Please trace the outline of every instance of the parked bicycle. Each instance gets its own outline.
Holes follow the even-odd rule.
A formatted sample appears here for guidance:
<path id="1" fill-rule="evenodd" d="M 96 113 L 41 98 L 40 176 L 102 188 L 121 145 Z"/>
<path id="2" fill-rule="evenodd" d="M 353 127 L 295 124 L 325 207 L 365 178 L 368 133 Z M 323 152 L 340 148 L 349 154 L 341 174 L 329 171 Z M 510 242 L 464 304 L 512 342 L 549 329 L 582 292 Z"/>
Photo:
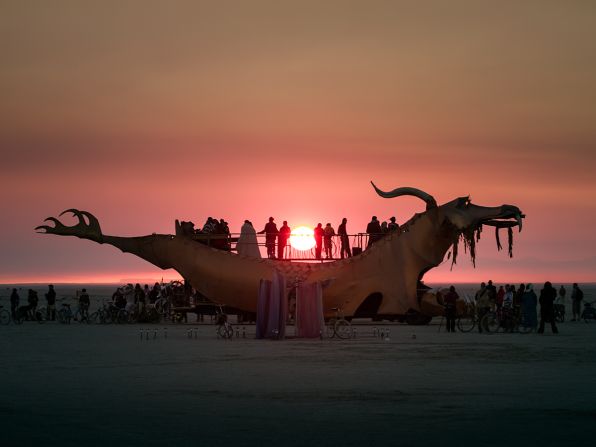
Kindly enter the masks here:
<path id="1" fill-rule="evenodd" d="M 326 333 L 327 337 L 332 338 L 336 336 L 341 339 L 347 339 L 352 337 L 353 335 L 351 324 L 343 315 L 343 313 L 340 308 L 332 308 L 329 310 L 335 311 L 335 316 L 330 319 L 329 320 L 326 325 Z"/>
<path id="2" fill-rule="evenodd" d="M 517 332 L 523 334 L 531 333 L 535 328 L 528 324 L 518 308 L 504 308 L 499 311 L 491 311 L 486 314 L 481 321 L 482 327 L 486 329 L 488 333 L 507 332 Z"/>
<path id="3" fill-rule="evenodd" d="M 216 311 L 216 316 L 215 323 L 217 326 L 216 330 L 218 337 L 226 339 L 232 339 L 234 332 L 233 326 L 229 323 L 227 315 L 223 312 L 223 308 L 224 307 L 220 306 Z"/>
<path id="4" fill-rule="evenodd" d="M 11 319 L 11 317 L 10 312 L 9 312 L 3 308 L 4 307 L 0 305 L 0 324 L 4 325 L 8 325 L 10 323 Z"/>
<path id="5" fill-rule="evenodd" d="M 596 319 L 596 309 L 594 306 L 594 302 L 585 302 L 584 304 L 584 308 L 581 315 L 581 318 L 587 323 L 591 320 L 592 320 Z"/>
<path id="6" fill-rule="evenodd" d="M 61 308 L 58 310 L 57 315 L 58 321 L 63 324 L 70 324 L 73 319 L 74 315 L 71 308 L 70 304 L 66 303 L 62 303 Z"/>
<path id="7" fill-rule="evenodd" d="M 466 303 L 463 313 L 458 317 L 456 324 L 459 331 L 464 332 L 470 332 L 479 324 L 477 308 L 476 308 L 475 304 L 470 302 L 471 303 Z"/>

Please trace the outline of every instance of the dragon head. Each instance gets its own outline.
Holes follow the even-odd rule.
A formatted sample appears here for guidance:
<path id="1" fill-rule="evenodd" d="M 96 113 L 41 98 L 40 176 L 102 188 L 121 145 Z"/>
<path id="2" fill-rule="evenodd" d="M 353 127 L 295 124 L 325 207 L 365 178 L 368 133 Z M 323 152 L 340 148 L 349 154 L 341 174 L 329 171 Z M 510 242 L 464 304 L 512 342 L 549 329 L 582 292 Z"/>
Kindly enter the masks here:
<path id="1" fill-rule="evenodd" d="M 512 228 L 517 226 L 521 232 L 524 215 L 517 206 L 504 204 L 496 207 L 488 207 L 476 205 L 472 203 L 469 196 L 457 198 L 442 205 L 438 205 L 435 199 L 429 194 L 421 190 L 410 187 L 401 187 L 388 192 L 382 191 L 371 182 L 378 195 L 385 198 L 391 198 L 406 195 L 418 197 L 426 203 L 427 214 L 436 210 L 442 218 L 441 225 L 449 227 L 453 236 L 453 264 L 456 260 L 458 242 L 463 239 L 466 247 L 470 252 L 473 262 L 475 262 L 475 243 L 479 240 L 483 225 L 495 227 L 496 231 L 497 247 L 501 249 L 499 234 L 499 228 L 507 228 L 509 237 L 509 255 L 512 256 Z"/>

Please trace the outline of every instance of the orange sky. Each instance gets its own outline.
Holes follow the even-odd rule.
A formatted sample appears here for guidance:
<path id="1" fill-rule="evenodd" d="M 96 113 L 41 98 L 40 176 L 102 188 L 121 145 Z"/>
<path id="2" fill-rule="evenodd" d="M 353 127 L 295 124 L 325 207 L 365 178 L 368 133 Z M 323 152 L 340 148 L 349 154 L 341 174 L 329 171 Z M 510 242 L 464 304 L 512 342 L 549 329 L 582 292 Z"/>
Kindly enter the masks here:
<path id="1" fill-rule="evenodd" d="M 175 217 L 202 223 L 207 216 L 224 217 L 236 232 L 246 217 L 260 227 L 270 214 L 294 226 L 330 222 L 336 227 L 345 215 L 350 232 L 362 231 L 372 215 L 404 221 L 425 207 L 413 198 L 388 200 L 377 197 L 368 182 L 373 179 L 380 187 L 416 186 L 434 195 L 440 203 L 471 193 L 474 203 L 493 206 L 507 203 L 519 206 L 527 215 L 523 233 L 516 234 L 513 261 L 496 251 L 492 232 L 485 232 L 475 271 L 463 256 L 452 272 L 446 265 L 427 274 L 427 281 L 448 282 L 475 281 L 491 278 L 497 281 L 596 281 L 596 183 L 594 172 L 596 165 L 596 5 L 589 2 L 423 2 L 374 1 L 278 2 L 101 2 L 91 5 L 75 1 L 33 2 L 4 1 L 0 7 L 2 102 L 0 106 L 0 198 L 4 210 L 0 224 L 0 281 L 117 280 L 121 278 L 160 277 L 163 273 L 130 255 L 83 240 L 36 235 L 32 229 L 46 217 L 75 206 L 96 214 L 105 233 L 124 236 L 172 231 Z"/>

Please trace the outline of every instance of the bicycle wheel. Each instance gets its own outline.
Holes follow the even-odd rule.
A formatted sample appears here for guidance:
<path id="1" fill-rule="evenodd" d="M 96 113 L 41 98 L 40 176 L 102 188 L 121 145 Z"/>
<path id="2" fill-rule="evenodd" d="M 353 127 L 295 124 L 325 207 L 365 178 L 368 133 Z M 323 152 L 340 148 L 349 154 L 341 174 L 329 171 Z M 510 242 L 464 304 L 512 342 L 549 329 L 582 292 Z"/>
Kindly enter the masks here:
<path id="1" fill-rule="evenodd" d="M 41 324 L 45 323 L 46 319 L 46 309 L 35 310 L 35 320 L 40 324 Z"/>
<path id="2" fill-rule="evenodd" d="M 463 316 L 465 317 L 460 317 L 457 322 L 457 328 L 462 332 L 469 332 L 473 330 L 474 329 L 476 325 L 476 321 L 474 316 Z"/>
<path id="3" fill-rule="evenodd" d="M 489 333 L 495 333 L 499 330 L 500 324 L 500 322 L 497 317 L 496 314 L 492 313 L 487 313 L 483 318 L 481 322 L 483 328 Z"/>
<path id="4" fill-rule="evenodd" d="M 347 339 L 352 337 L 352 331 L 351 324 L 346 320 L 341 319 L 336 321 L 334 327 L 335 334 L 341 339 Z"/>
<path id="5" fill-rule="evenodd" d="M 123 309 L 122 309 L 117 313 L 116 318 L 116 322 L 119 324 L 124 324 L 128 322 L 128 320 L 129 316 L 127 311 Z"/>
<path id="6" fill-rule="evenodd" d="M 218 326 L 217 331 L 218 337 L 226 339 L 229 339 L 233 337 L 233 327 L 230 325 L 223 324 L 223 325 Z"/>
<path id="7" fill-rule="evenodd" d="M 336 319 L 330 319 L 325 327 L 325 333 L 328 338 L 332 338 L 336 335 L 335 328 Z"/>
<path id="8" fill-rule="evenodd" d="M 91 313 L 88 317 L 88 323 L 91 323 L 96 324 L 100 322 L 99 320 L 100 320 L 99 312 L 96 311 L 96 312 Z"/>
<path id="9" fill-rule="evenodd" d="M 8 325 L 10 323 L 11 317 L 10 319 L 10 314 L 9 312 L 5 310 L 1 310 L 0 313 L 0 324 L 4 325 Z"/>

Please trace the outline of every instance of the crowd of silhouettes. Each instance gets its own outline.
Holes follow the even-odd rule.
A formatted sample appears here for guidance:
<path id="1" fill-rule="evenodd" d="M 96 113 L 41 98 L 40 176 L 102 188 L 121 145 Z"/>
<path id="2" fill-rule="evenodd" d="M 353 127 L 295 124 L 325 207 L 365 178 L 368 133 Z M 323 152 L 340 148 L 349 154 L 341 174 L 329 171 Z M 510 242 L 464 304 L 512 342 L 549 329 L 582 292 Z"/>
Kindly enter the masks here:
<path id="1" fill-rule="evenodd" d="M 314 229 L 315 249 L 315 259 L 322 259 L 323 249 L 325 254 L 325 259 L 334 259 L 333 241 L 335 236 L 339 236 L 340 246 L 339 253 L 340 259 L 348 258 L 360 252 L 360 248 L 352 250 L 350 246 L 349 235 L 346 227 L 348 218 L 343 218 L 336 233 L 331 223 L 327 223 L 324 228 L 320 222 Z M 213 235 L 218 237 L 198 237 L 194 239 L 201 243 L 207 244 L 215 248 L 230 251 L 232 240 L 228 224 L 225 220 L 208 217 L 205 223 L 201 229 L 196 229 L 193 221 L 182 221 L 179 225 L 181 234 L 187 237 Z M 287 257 L 286 250 L 291 233 L 291 229 L 286 220 L 278 230 L 274 217 L 270 217 L 262 230 L 255 234 L 265 234 L 265 245 L 268 259 L 283 259 Z M 368 239 L 367 248 L 369 248 L 386 234 L 391 233 L 399 234 L 401 231 L 395 217 L 391 217 L 388 221 L 380 222 L 374 215 L 371 221 L 367 226 L 366 231 Z"/>

